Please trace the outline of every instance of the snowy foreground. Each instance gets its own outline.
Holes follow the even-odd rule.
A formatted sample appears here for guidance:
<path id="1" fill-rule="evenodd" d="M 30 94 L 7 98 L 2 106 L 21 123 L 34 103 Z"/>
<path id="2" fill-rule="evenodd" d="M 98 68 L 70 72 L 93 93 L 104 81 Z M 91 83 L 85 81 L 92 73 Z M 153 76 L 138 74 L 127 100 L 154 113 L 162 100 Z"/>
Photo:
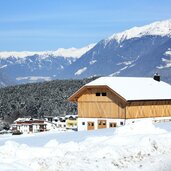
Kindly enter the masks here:
<path id="1" fill-rule="evenodd" d="M 93 171 L 97 170 L 102 171 L 133 171 L 137 170 L 146 171 L 171 171 L 171 123 L 159 123 L 154 126 L 151 122 L 145 122 L 141 122 L 114 129 L 106 129 L 94 131 L 72 132 L 66 132 L 62 133 L 54 132 L 39 133 L 30 135 L 10 136 L 4 135 L 0 136 L 0 171 L 6 171 L 47 171 Z"/>

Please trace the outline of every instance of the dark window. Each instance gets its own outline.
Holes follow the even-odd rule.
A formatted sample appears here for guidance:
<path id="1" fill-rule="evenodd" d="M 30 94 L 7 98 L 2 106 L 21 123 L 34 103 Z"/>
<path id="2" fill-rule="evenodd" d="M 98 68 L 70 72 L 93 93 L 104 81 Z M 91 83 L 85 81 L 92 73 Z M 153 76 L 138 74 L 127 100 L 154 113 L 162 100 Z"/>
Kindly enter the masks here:
<path id="1" fill-rule="evenodd" d="M 85 122 L 82 122 L 82 125 L 85 125 Z"/>
<path id="2" fill-rule="evenodd" d="M 117 125 L 117 123 L 110 123 L 110 127 L 116 127 Z"/>
<path id="3" fill-rule="evenodd" d="M 100 92 L 98 92 L 97 91 L 96 96 L 100 96 Z"/>
<path id="4" fill-rule="evenodd" d="M 92 126 L 94 126 L 94 123 L 92 123 Z"/>
<path id="5" fill-rule="evenodd" d="M 106 96 L 108 94 L 106 92 L 102 92 L 102 96 Z"/>
<path id="6" fill-rule="evenodd" d="M 123 125 L 123 122 L 120 122 L 120 125 Z"/>
<path id="7" fill-rule="evenodd" d="M 103 125 L 106 125 L 106 122 L 103 122 Z"/>

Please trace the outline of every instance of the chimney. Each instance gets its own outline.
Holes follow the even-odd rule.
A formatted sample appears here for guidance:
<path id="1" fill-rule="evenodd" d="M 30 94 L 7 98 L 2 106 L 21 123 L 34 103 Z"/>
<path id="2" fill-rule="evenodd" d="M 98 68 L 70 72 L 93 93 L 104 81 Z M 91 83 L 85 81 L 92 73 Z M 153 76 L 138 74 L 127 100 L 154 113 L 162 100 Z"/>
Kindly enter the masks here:
<path id="1" fill-rule="evenodd" d="M 160 81 L 160 75 L 157 73 L 155 73 L 153 79 L 157 81 Z"/>

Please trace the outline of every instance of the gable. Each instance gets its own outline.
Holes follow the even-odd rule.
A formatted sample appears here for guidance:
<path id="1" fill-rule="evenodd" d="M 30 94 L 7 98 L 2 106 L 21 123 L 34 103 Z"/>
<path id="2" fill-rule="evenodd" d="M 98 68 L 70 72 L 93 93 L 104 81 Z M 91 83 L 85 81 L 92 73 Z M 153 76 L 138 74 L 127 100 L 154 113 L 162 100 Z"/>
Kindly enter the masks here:
<path id="1" fill-rule="evenodd" d="M 69 101 L 113 101 L 115 97 L 121 101 L 126 102 L 126 100 L 116 92 L 112 90 L 112 89 L 105 85 L 101 86 L 84 86 L 81 88 L 76 92 L 69 98 Z M 100 93 L 100 97 L 96 96 L 96 93 Z M 107 93 L 106 96 L 103 96 L 102 92 L 103 93 Z"/>

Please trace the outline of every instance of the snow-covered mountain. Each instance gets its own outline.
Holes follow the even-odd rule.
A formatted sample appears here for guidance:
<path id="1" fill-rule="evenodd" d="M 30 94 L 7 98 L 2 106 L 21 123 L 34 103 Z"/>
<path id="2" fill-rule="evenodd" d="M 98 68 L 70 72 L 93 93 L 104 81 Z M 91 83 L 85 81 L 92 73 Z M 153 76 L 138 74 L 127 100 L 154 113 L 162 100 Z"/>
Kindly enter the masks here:
<path id="1" fill-rule="evenodd" d="M 15 80 L 14 80 L 3 72 L 2 70 L 0 73 L 0 87 L 5 87 L 11 85 L 16 84 Z"/>
<path id="2" fill-rule="evenodd" d="M 135 27 L 120 33 L 116 33 L 109 37 L 104 39 L 99 42 L 80 49 L 71 48 L 69 49 L 63 49 L 61 48 L 55 51 L 33 52 L 0 52 L 0 71 L 11 77 L 19 83 L 35 82 L 54 79 L 81 78 L 96 76 L 104 76 L 108 75 L 115 76 L 153 76 L 157 71 L 162 76 L 161 79 L 170 83 L 171 83 L 171 18 L 170 20 L 160 21 L 141 27 Z"/>
<path id="3" fill-rule="evenodd" d="M 122 42 L 122 41 L 138 37 L 140 38 L 141 37 L 149 35 L 158 36 L 171 36 L 171 19 L 169 20 L 155 22 L 151 24 L 141 27 L 134 27 L 130 29 L 123 32 L 118 33 L 113 35 L 106 39 L 106 42 L 108 42 L 114 39 L 118 42 Z"/>
<path id="4" fill-rule="evenodd" d="M 18 51 L 4 51 L 0 52 L 0 59 L 4 59 L 5 57 L 5 59 L 10 57 L 19 58 L 24 58 L 29 56 L 38 55 L 43 57 L 41 58 L 46 58 L 50 56 L 52 56 L 59 57 L 57 56 L 64 57 L 69 57 L 78 58 L 95 46 L 95 44 L 91 44 L 82 48 L 74 48 L 74 47 L 66 49 L 64 48 L 60 48 L 54 51 L 20 51 L 22 52 Z"/>
<path id="5" fill-rule="evenodd" d="M 30 52 L 29 51 L 17 52 L 0 52 L 0 72 L 2 72 L 8 75 L 18 83 L 36 82 L 39 81 L 48 81 L 57 78 L 63 78 L 61 74 L 62 70 L 64 70 L 66 66 L 70 65 L 78 58 L 93 47 L 96 44 L 92 44 L 85 47 L 79 49 L 73 48 L 66 49 L 62 48 L 58 49 L 55 51 Z M 3 85 L 3 80 L 1 85 L 2 87 Z"/>
<path id="6" fill-rule="evenodd" d="M 167 20 L 163 21 L 155 22 L 154 23 L 141 27 L 135 27 L 120 33 L 113 34 L 113 35 L 103 40 L 98 43 L 91 49 L 82 56 L 71 65 L 66 68 L 64 72 L 69 78 L 79 78 L 88 77 L 96 75 L 127 76 L 152 76 L 155 72 L 159 72 L 161 75 L 163 80 L 167 81 L 171 83 L 171 20 Z"/>

